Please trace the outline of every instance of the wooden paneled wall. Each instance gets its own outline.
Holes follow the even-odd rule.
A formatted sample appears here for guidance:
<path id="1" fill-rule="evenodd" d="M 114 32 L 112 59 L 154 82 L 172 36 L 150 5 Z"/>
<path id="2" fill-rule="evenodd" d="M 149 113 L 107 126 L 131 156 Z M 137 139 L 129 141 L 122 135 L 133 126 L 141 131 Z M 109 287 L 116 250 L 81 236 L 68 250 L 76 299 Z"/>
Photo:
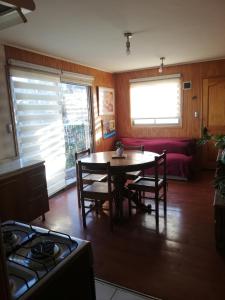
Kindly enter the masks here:
<path id="1" fill-rule="evenodd" d="M 218 61 L 213 61 L 165 67 L 164 68 L 162 75 L 175 74 L 181 74 L 182 81 L 192 81 L 192 89 L 188 90 L 182 90 L 182 127 L 149 127 L 145 126 L 139 127 L 131 125 L 130 116 L 129 79 L 154 76 L 159 76 L 158 69 L 149 69 L 133 71 L 115 74 L 116 97 L 117 115 L 117 131 L 119 136 L 128 137 L 194 137 L 198 138 L 200 136 L 202 124 L 202 89 L 203 79 L 206 78 L 225 76 L 225 60 L 216 60 Z M 195 111 L 199 113 L 199 117 L 195 119 L 194 115 Z"/>
<path id="2" fill-rule="evenodd" d="M 94 76 L 95 80 L 93 86 L 93 105 L 94 121 L 94 125 L 95 137 L 94 135 L 95 149 L 97 151 L 102 151 L 111 149 L 112 145 L 114 142 L 114 138 L 102 139 L 101 119 L 98 115 L 97 102 L 97 86 L 102 86 L 112 88 L 114 88 L 114 79 L 112 74 L 95 69 L 70 62 L 48 56 L 17 48 L 9 46 L 5 46 L 6 59 L 14 59 L 40 65 L 54 68 L 61 69 L 65 71 L 78 73 L 88 75 Z"/>
<path id="3" fill-rule="evenodd" d="M 12 133 L 8 132 L 7 127 L 11 122 L 11 115 L 9 102 L 8 95 L 7 84 L 5 70 L 5 57 L 4 48 L 1 44 L 0 47 L 0 97 L 1 101 L 0 110 L 0 162 L 2 160 L 14 158 L 16 154 L 14 141 L 14 137 Z"/>
<path id="4" fill-rule="evenodd" d="M 5 46 L 6 59 L 11 58 L 45 66 L 61 69 L 66 71 L 79 73 L 94 76 L 93 95 L 95 142 L 95 147 L 96 151 L 100 151 L 109 150 L 114 142 L 115 138 L 106 139 L 102 139 L 101 119 L 98 115 L 97 102 L 97 86 L 111 87 L 115 87 L 116 103 L 116 128 L 119 136 L 130 137 L 194 137 L 199 138 L 202 124 L 202 87 L 203 79 L 222 76 L 225 76 L 225 60 L 221 60 L 172 66 L 164 67 L 162 75 L 175 74 L 181 74 L 182 81 L 192 81 L 192 89 L 188 90 L 182 90 L 182 126 L 176 127 L 163 127 L 131 126 L 130 117 L 129 79 L 154 76 L 159 76 L 158 69 L 148 69 L 125 72 L 123 73 L 113 74 L 59 59 L 9 46 Z M 198 112 L 199 116 L 198 118 L 193 117 L 195 112 Z"/>

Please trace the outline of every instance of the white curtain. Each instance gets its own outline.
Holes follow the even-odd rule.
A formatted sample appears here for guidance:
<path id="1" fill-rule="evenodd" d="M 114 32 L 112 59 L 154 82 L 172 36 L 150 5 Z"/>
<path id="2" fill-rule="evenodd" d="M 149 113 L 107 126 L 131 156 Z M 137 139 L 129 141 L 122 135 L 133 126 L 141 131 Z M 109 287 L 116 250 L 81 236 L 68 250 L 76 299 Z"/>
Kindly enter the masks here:
<path id="1" fill-rule="evenodd" d="M 46 73 L 41 71 L 31 70 L 12 67 L 10 69 L 11 87 L 16 125 L 19 151 L 20 156 L 24 161 L 41 160 L 45 161 L 48 192 L 49 196 L 64 188 L 66 184 L 65 179 L 65 152 L 64 129 L 62 119 L 60 88 L 60 79 L 59 75 Z"/>

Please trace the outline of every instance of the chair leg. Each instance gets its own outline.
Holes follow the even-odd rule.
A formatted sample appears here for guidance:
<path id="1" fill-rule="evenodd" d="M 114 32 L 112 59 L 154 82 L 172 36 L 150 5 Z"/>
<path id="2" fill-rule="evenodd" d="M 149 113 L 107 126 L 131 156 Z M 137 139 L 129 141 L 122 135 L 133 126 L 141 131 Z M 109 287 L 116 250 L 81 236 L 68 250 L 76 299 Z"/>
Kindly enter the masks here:
<path id="1" fill-rule="evenodd" d="M 110 230 L 113 231 L 113 208 L 112 199 L 109 199 L 109 211 L 110 225 Z"/>
<path id="2" fill-rule="evenodd" d="M 166 217 L 167 213 L 167 187 L 168 186 L 164 185 L 163 190 L 163 195 L 164 209 L 164 217 Z"/>
<path id="3" fill-rule="evenodd" d="M 79 180 L 79 176 L 77 168 L 78 168 L 76 164 L 76 171 L 77 185 L 77 193 L 78 207 L 81 208 L 81 202 L 80 195 Z"/>
<path id="4" fill-rule="evenodd" d="M 159 224 L 159 196 L 158 191 L 155 195 L 155 214 L 156 228 L 158 228 Z"/>
<path id="5" fill-rule="evenodd" d="M 131 200 L 132 199 L 128 198 L 128 208 L 129 216 L 133 215 L 132 214 L 132 205 Z"/>
<path id="6" fill-rule="evenodd" d="M 99 205 L 98 200 L 95 200 L 95 208 L 96 216 L 100 215 L 99 214 Z"/>
<path id="7" fill-rule="evenodd" d="M 164 201 L 164 217 L 166 217 L 167 213 L 167 201 L 166 196 L 165 194 Z"/>
<path id="8" fill-rule="evenodd" d="M 86 225 L 86 221 L 85 206 L 84 199 L 81 195 L 81 200 L 80 198 L 81 203 L 82 215 L 83 227 L 86 228 L 87 226 Z"/>
<path id="9" fill-rule="evenodd" d="M 130 217 L 132 214 L 132 200 L 133 192 L 132 192 L 128 189 L 127 197 L 128 205 L 128 213 Z"/>
<path id="10" fill-rule="evenodd" d="M 81 208 L 81 204 L 80 193 L 78 185 L 77 187 L 77 197 L 78 203 L 78 207 Z"/>
<path id="11" fill-rule="evenodd" d="M 138 195 L 139 201 L 138 199 L 139 203 L 142 203 L 142 196 L 144 195 L 141 195 L 145 192 L 140 191 L 139 190 Z"/>

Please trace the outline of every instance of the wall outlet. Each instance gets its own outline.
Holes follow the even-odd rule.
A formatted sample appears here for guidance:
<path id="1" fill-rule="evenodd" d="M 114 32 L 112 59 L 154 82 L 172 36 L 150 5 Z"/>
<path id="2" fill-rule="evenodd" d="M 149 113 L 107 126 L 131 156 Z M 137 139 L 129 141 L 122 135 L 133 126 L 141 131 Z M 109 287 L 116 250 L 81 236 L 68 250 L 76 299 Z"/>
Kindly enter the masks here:
<path id="1" fill-rule="evenodd" d="M 196 110 L 194 113 L 194 117 L 197 118 L 199 117 L 199 114 Z"/>

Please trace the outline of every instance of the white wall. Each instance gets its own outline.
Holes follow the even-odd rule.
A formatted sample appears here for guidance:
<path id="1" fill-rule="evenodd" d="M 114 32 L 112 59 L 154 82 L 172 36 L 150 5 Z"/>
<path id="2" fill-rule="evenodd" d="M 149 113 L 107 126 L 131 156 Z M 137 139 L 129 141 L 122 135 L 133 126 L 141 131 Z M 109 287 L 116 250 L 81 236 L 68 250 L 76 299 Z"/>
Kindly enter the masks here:
<path id="1" fill-rule="evenodd" d="M 0 160 L 8 159 L 11 158 L 15 157 L 15 151 L 13 133 L 9 133 L 7 129 L 7 126 L 11 124 L 11 119 L 9 101 L 8 97 L 6 80 L 5 69 L 5 58 L 4 49 L 3 45 L 0 44 Z"/>

